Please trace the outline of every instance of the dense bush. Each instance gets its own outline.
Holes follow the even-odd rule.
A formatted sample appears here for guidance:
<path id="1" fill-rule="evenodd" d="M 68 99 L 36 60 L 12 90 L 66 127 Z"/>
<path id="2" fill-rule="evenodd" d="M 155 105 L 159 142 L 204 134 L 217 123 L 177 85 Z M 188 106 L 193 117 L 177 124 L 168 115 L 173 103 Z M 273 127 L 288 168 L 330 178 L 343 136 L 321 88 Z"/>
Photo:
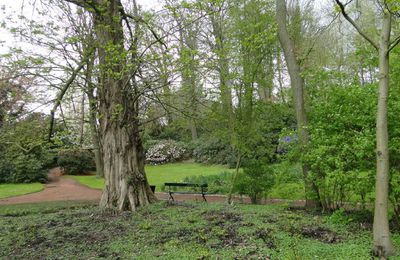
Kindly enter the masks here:
<path id="1" fill-rule="evenodd" d="M 16 183 L 45 182 L 47 179 L 47 172 L 49 167 L 51 167 L 52 158 L 49 149 L 49 145 L 46 140 L 48 122 L 46 117 L 40 114 L 33 114 L 23 120 L 15 122 L 9 123 L 0 129 L 0 183 Z"/>
<path id="2" fill-rule="evenodd" d="M 146 162 L 155 165 L 162 164 L 179 161 L 185 159 L 187 150 L 184 145 L 175 141 L 171 140 L 161 140 L 149 148 L 146 153 Z"/>
<path id="3" fill-rule="evenodd" d="M 251 160 L 243 167 L 243 171 L 239 173 L 236 180 L 234 185 L 234 189 L 237 193 L 249 196 L 252 203 L 258 203 L 261 197 L 266 196 L 268 191 L 273 187 L 275 180 L 275 176 L 272 167 L 263 164 L 256 160 Z"/>
<path id="4" fill-rule="evenodd" d="M 90 171 L 95 171 L 96 169 L 93 152 L 89 150 L 79 149 L 69 149 L 67 150 L 63 150 L 59 151 L 58 155 L 58 159 L 57 161 L 58 165 L 62 170 L 64 174 L 74 175 L 86 173 Z"/>
<path id="5" fill-rule="evenodd" d="M 231 168 L 234 168 L 236 164 L 236 157 L 235 153 L 229 144 L 225 143 L 217 138 L 203 138 L 192 143 L 193 149 L 193 157 L 195 161 L 199 163 L 216 164 L 222 164 L 227 165 Z"/>
<path id="6" fill-rule="evenodd" d="M 310 176 L 318 188 L 322 205 L 326 208 L 333 209 L 340 207 L 344 202 L 351 201 L 365 203 L 372 194 L 374 186 L 376 156 L 375 149 L 376 90 L 376 85 L 362 86 L 328 86 L 319 90 L 311 100 L 310 124 L 309 129 L 311 142 L 307 152 L 303 154 L 303 158 L 310 168 Z M 390 139 L 389 141 L 391 172 L 399 168 L 400 154 L 399 148 L 400 140 L 400 125 L 397 117 L 400 112 L 399 97 L 393 94 L 389 103 L 389 133 Z"/>

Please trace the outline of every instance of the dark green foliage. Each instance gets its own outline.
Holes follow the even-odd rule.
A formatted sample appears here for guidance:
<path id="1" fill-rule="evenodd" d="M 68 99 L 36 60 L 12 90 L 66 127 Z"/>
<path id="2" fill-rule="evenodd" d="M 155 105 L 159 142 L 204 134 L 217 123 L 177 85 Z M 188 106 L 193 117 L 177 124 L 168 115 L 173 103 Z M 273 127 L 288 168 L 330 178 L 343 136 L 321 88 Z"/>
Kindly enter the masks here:
<path id="1" fill-rule="evenodd" d="M 275 180 L 275 176 L 272 167 L 263 164 L 257 160 L 249 160 L 243 168 L 243 172 L 239 172 L 237 179 L 234 185 L 235 189 L 239 194 L 248 195 L 253 203 L 258 203 L 262 196 L 266 196 L 268 191 L 273 187 Z"/>
<path id="2" fill-rule="evenodd" d="M 24 120 L 7 124 L 0 129 L 0 183 L 16 183 L 45 182 L 47 179 L 47 170 L 51 167 L 52 157 L 49 151 L 49 146 L 46 141 L 47 127 L 47 118 L 40 114 L 32 114 Z"/>
<path id="3" fill-rule="evenodd" d="M 211 138 L 203 138 L 192 143 L 193 149 L 193 157 L 195 161 L 200 163 L 215 164 L 222 164 L 227 165 L 231 168 L 235 167 L 236 157 L 234 152 L 230 145 L 217 138 L 209 137 Z"/>
<path id="4" fill-rule="evenodd" d="M 69 149 L 67 150 L 63 150 L 59 151 L 58 156 L 57 164 L 62 170 L 64 174 L 75 175 L 87 173 L 90 171 L 95 171 L 96 169 L 93 152 L 89 150 L 85 149 Z"/>

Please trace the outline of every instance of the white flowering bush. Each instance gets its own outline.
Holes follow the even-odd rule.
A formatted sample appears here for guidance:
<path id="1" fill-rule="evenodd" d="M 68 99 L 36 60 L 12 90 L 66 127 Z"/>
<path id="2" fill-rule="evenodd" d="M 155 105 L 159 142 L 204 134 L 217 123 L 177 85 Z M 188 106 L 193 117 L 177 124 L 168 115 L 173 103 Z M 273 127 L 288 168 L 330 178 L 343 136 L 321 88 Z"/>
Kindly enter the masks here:
<path id="1" fill-rule="evenodd" d="M 163 140 L 150 147 L 146 153 L 146 162 L 149 164 L 155 165 L 178 161 L 184 159 L 186 154 L 186 150 L 183 144 L 177 142 L 172 140 Z"/>

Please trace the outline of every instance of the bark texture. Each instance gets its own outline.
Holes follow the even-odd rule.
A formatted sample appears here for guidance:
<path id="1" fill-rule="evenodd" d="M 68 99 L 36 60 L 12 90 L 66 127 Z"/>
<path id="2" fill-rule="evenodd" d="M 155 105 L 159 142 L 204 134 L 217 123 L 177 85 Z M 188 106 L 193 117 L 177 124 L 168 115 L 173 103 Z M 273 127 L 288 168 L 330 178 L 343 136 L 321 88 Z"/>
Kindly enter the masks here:
<path id="1" fill-rule="evenodd" d="M 291 82 L 291 86 L 293 93 L 296 116 L 297 126 L 301 150 L 305 149 L 309 142 L 309 135 L 307 129 L 307 118 L 304 103 L 304 80 L 301 75 L 301 70 L 296 58 L 294 42 L 290 37 L 286 26 L 287 20 L 287 16 L 286 1 L 282 0 L 276 0 L 276 17 L 278 28 L 278 37 L 283 50 Z M 305 182 L 306 198 L 306 208 L 311 209 L 319 207 L 320 203 L 318 199 L 318 191 L 312 181 L 309 180 L 308 172 L 308 168 L 306 164 L 303 164 L 303 173 Z"/>
<path id="2" fill-rule="evenodd" d="M 134 211 L 137 207 L 144 206 L 156 200 L 150 188 L 145 174 L 144 165 L 145 160 L 143 148 L 139 133 L 138 110 L 137 100 L 134 91 L 135 86 L 132 86 L 127 76 L 127 72 L 125 56 L 120 54 L 125 53 L 121 12 L 122 8 L 121 2 L 117 0 L 98 0 L 104 11 L 96 12 L 94 21 L 98 47 L 99 63 L 101 67 L 101 72 L 99 93 L 100 103 L 100 128 L 103 147 L 103 153 L 105 184 L 100 204 L 104 208 L 115 208 L 119 210 L 130 210 Z"/>
<path id="3" fill-rule="evenodd" d="M 127 54 L 124 48 L 124 37 L 122 21 L 123 7 L 119 0 L 97 0 L 93 1 L 77 0 L 66 0 L 85 8 L 93 14 L 95 34 L 96 38 L 94 42 L 97 48 L 99 67 L 99 78 L 98 89 L 100 126 L 99 133 L 102 145 L 102 151 L 104 166 L 105 185 L 100 202 L 101 208 L 108 208 L 120 211 L 127 210 L 133 211 L 156 200 L 148 184 L 144 169 L 144 152 L 139 132 L 138 109 L 138 98 L 135 84 L 128 75 L 130 71 L 127 66 Z M 136 62 L 133 58 L 132 62 Z"/>

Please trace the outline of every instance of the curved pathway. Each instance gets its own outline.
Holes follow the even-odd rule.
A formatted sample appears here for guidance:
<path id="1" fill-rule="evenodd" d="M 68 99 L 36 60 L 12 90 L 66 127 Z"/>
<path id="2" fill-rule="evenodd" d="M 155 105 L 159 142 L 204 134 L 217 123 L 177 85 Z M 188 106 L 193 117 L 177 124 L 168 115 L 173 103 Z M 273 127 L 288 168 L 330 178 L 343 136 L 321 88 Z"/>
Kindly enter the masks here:
<path id="1" fill-rule="evenodd" d="M 10 204 L 29 203 L 39 202 L 54 201 L 66 201 L 70 200 L 81 201 L 98 201 L 101 195 L 101 191 L 96 189 L 92 189 L 88 187 L 81 184 L 75 180 L 64 177 L 62 177 L 59 168 L 53 168 L 49 173 L 49 183 L 45 184 L 44 190 L 39 192 L 13 197 L 2 199 L 0 199 L 0 205 Z"/>
<path id="2" fill-rule="evenodd" d="M 93 189 L 79 183 L 78 181 L 62 176 L 61 172 L 59 168 L 55 168 L 50 171 L 48 176 L 49 182 L 45 186 L 43 191 L 19 196 L 2 199 L 0 199 L 0 205 L 18 204 L 25 203 L 50 202 L 48 201 L 99 201 L 101 197 L 101 190 Z M 175 201 L 184 201 L 188 200 L 197 201 L 203 201 L 201 195 L 183 194 L 173 194 Z M 286 202 L 293 205 L 300 206 L 304 206 L 304 201 L 290 201 L 278 199 L 269 199 L 261 201 L 262 204 L 269 204 Z M 226 202 L 226 196 L 222 195 L 207 195 L 206 197 L 208 202 Z M 235 196 L 233 201 L 243 203 L 250 203 L 250 199 L 247 197 L 242 197 Z M 157 199 L 168 200 L 169 196 L 168 193 L 162 192 L 156 192 Z"/>

